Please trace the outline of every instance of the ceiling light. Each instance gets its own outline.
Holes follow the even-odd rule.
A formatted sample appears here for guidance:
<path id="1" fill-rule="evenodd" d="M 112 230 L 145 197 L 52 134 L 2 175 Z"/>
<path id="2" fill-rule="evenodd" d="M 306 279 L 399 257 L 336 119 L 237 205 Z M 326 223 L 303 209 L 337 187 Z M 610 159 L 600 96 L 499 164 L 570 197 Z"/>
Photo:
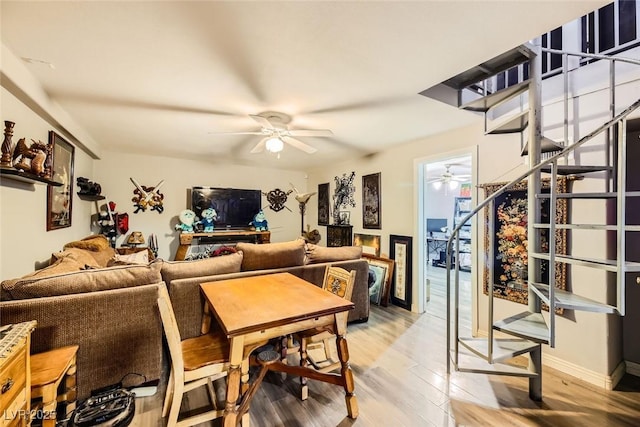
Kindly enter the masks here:
<path id="1" fill-rule="evenodd" d="M 459 184 L 457 181 L 453 180 L 452 180 L 450 181 L 449 181 L 448 185 L 451 190 L 453 190 L 457 188 Z"/>
<path id="2" fill-rule="evenodd" d="M 267 140 L 265 146 L 267 151 L 274 153 L 277 153 L 283 150 L 283 146 L 284 146 L 283 142 L 280 138 L 276 137 L 272 137 Z"/>
<path id="3" fill-rule="evenodd" d="M 432 183 L 435 190 L 439 190 L 442 186 L 442 181 L 435 181 Z"/>

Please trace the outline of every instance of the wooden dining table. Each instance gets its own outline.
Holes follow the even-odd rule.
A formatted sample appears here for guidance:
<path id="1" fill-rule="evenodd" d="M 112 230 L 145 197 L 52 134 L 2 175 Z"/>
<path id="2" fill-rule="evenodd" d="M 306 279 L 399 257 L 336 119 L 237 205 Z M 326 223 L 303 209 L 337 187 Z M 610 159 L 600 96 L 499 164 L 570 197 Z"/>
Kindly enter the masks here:
<path id="1" fill-rule="evenodd" d="M 241 419 L 247 423 L 249 402 L 253 393 L 246 393 L 249 376 L 249 357 L 252 350 L 271 339 L 310 329 L 331 326 L 335 328 L 338 357 L 341 363 L 340 373 L 322 373 L 304 366 L 295 366 L 280 362 L 269 365 L 269 369 L 342 386 L 345 391 L 345 398 L 348 416 L 356 419 L 358 411 L 353 374 L 349 364 L 349 356 L 346 338 L 346 330 L 348 310 L 353 309 L 354 304 L 289 273 L 276 273 L 203 283 L 200 286 L 211 311 L 230 342 L 230 366 L 228 374 L 226 400 L 222 424 L 226 427 L 236 426 Z"/>

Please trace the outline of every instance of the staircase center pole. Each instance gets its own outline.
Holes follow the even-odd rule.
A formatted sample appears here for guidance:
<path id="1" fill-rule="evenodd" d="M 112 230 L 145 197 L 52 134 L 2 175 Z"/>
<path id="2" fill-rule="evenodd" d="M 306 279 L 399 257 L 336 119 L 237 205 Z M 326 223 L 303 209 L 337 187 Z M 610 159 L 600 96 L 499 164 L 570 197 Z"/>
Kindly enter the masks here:
<path id="1" fill-rule="evenodd" d="M 534 55 L 530 58 L 529 115 L 529 139 L 528 162 L 529 168 L 533 168 L 540 162 L 541 154 L 541 141 L 542 137 L 541 126 L 541 84 L 542 80 L 541 71 L 541 58 L 540 39 L 536 39 L 532 47 Z M 540 193 L 540 172 L 536 171 L 528 177 L 528 253 L 540 251 L 539 233 L 534 227 L 535 223 L 541 223 L 540 201 L 535 195 Z M 542 379 L 541 350 L 529 353 L 529 371 L 539 373 L 536 377 L 529 379 L 529 395 L 532 400 L 542 401 Z M 528 257 L 528 282 L 539 282 L 541 260 L 533 257 Z M 540 300 L 529 286 L 528 295 L 528 303 L 529 311 L 536 313 L 541 312 Z"/>

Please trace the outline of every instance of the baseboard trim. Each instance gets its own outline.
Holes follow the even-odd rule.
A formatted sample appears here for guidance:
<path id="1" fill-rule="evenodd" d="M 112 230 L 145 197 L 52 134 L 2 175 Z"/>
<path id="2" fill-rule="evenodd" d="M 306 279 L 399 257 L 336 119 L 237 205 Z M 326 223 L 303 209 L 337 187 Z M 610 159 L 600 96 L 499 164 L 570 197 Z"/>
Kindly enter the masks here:
<path id="1" fill-rule="evenodd" d="M 625 360 L 626 368 L 626 372 L 632 375 L 640 377 L 640 364 L 634 362 L 626 361 Z"/>
<path id="2" fill-rule="evenodd" d="M 550 367 L 604 389 L 611 390 L 617 385 L 626 371 L 624 361 L 620 362 L 611 375 L 604 375 L 575 364 L 566 361 L 557 357 L 549 355 L 545 355 L 543 350 L 543 364 Z"/>

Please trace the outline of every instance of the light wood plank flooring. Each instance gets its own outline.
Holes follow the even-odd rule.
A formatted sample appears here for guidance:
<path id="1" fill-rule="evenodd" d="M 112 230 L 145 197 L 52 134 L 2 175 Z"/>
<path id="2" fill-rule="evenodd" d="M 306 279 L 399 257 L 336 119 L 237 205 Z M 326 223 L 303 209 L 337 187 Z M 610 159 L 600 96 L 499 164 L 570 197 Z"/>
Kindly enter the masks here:
<path id="1" fill-rule="evenodd" d="M 544 402 L 537 403 L 528 399 L 528 379 L 454 372 L 446 377 L 445 322 L 442 309 L 433 304 L 432 310 L 422 315 L 411 313 L 398 307 L 372 307 L 369 323 L 350 325 L 348 337 L 351 363 L 355 375 L 360 414 L 357 420 L 347 418 L 342 388 L 322 383 L 309 381 L 309 400 L 300 402 L 298 378 L 269 373 L 254 399 L 250 410 L 252 426 L 291 426 L 318 427 L 341 426 L 451 426 L 455 425 L 500 426 L 640 426 L 640 378 L 627 375 L 615 391 L 608 392 L 550 368 L 545 368 L 543 383 Z M 132 426 L 163 426 L 160 418 L 163 389 L 155 397 L 137 399 L 137 414 Z M 204 405 L 206 393 L 195 390 L 182 402 L 185 409 Z M 432 282 L 432 304 L 442 295 L 442 290 Z M 219 420 L 202 426 L 220 426 Z"/>

